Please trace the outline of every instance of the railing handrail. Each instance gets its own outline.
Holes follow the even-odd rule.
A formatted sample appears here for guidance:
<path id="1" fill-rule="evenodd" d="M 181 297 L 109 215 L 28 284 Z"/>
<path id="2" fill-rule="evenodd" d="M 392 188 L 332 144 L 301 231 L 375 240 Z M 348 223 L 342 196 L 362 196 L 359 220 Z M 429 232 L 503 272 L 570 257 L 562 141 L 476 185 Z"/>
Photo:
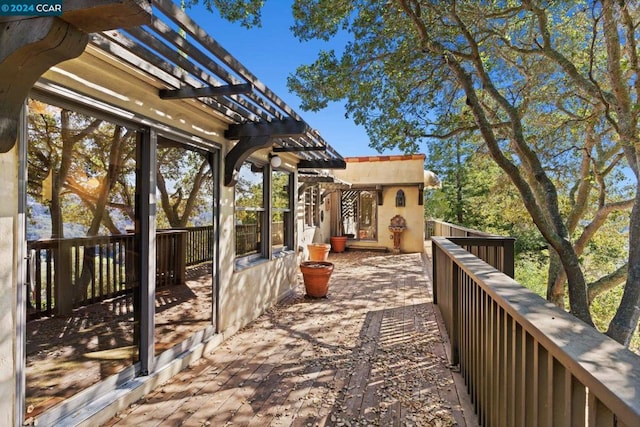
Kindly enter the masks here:
<path id="1" fill-rule="evenodd" d="M 56 245 L 62 242 L 71 244 L 75 244 L 83 242 L 99 242 L 112 241 L 120 239 L 133 238 L 133 234 L 125 233 L 120 234 L 90 236 L 70 237 L 52 238 L 32 240 L 28 240 L 26 244 L 30 247 L 35 247 L 35 246 L 43 248 Z"/>
<path id="2" fill-rule="evenodd" d="M 430 219 L 426 222 L 430 222 L 448 227 L 452 229 L 458 230 L 465 233 L 467 235 L 464 237 L 500 237 L 505 238 L 505 237 L 498 235 L 485 232 L 469 228 L 454 224 L 439 220 L 434 219 Z"/>
<path id="3" fill-rule="evenodd" d="M 432 242 L 440 249 L 485 292 L 529 334 L 573 375 L 579 381 L 601 402 L 625 425 L 640 425 L 640 357 L 615 341 L 550 303 L 444 237 L 433 237 Z"/>

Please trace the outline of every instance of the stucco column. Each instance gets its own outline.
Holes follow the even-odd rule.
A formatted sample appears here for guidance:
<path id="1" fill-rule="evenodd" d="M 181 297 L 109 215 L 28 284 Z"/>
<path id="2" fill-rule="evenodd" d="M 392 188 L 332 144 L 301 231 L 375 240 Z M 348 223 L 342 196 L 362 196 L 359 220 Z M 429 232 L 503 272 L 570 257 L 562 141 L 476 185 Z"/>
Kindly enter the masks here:
<path id="1" fill-rule="evenodd" d="M 18 251 L 18 149 L 16 145 L 10 151 L 0 154 L 0 192 L 1 196 L 0 207 L 0 425 L 13 425 L 14 396 L 16 385 L 16 363 L 14 350 L 16 343 L 15 333 L 17 320 L 17 288 L 18 260 L 16 259 Z"/>

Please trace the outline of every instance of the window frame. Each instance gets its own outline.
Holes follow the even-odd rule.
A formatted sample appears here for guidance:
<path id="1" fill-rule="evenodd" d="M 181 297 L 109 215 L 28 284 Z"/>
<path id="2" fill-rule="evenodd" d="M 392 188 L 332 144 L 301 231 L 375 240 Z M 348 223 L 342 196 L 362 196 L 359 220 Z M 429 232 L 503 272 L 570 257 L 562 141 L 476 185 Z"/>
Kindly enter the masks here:
<path id="1" fill-rule="evenodd" d="M 274 174 L 278 173 L 287 175 L 286 183 L 287 189 L 287 199 L 288 207 L 284 208 L 275 207 L 274 198 L 275 192 L 273 186 L 274 179 L 271 180 L 271 195 L 270 199 L 271 203 L 271 226 L 270 235 L 273 240 L 273 221 L 274 213 L 279 212 L 283 214 L 283 241 L 281 245 L 275 246 L 272 239 L 270 242 L 271 252 L 274 256 L 284 252 L 293 250 L 294 246 L 294 242 L 293 238 L 294 234 L 293 220 L 293 216 L 295 201 L 294 195 L 292 190 L 295 184 L 294 173 L 283 169 L 272 169 L 271 172 L 272 179 Z"/>
<path id="2" fill-rule="evenodd" d="M 262 178 L 262 207 L 250 206 L 237 207 L 237 184 L 234 188 L 234 239 L 236 243 L 235 252 L 235 269 L 239 270 L 259 263 L 271 260 L 279 255 L 293 251 L 295 247 L 295 231 L 294 227 L 295 195 L 293 190 L 295 186 L 295 173 L 284 168 L 272 168 L 269 163 L 264 164 L 249 158 L 243 165 L 250 164 L 255 170 L 260 169 Z M 258 212 L 260 224 L 259 239 L 260 237 L 259 248 L 254 252 L 237 255 L 237 212 Z M 289 209 L 273 208 L 273 172 L 286 173 L 288 176 L 288 199 Z M 284 240 L 282 246 L 274 247 L 272 243 L 273 215 L 275 209 L 284 213 Z"/>
<path id="3" fill-rule="evenodd" d="M 268 211 L 266 204 L 270 191 L 264 191 L 270 181 L 267 177 L 266 171 L 267 167 L 264 165 L 259 173 L 252 170 L 256 175 L 260 174 L 262 177 L 261 183 L 262 187 L 262 195 L 261 206 L 238 206 L 238 187 L 234 185 L 234 234 L 235 254 L 236 264 L 247 264 L 268 257 L 268 255 L 265 257 L 264 249 L 265 245 L 265 226 L 270 220 L 271 215 L 267 215 Z M 255 251 L 238 254 L 238 212 L 255 212 L 257 216 L 257 222 L 259 229 L 256 234 L 257 238 L 256 247 Z M 241 167 L 248 165 L 251 169 L 260 167 L 250 160 L 246 160 Z"/>
<path id="4" fill-rule="evenodd" d="M 315 184 L 304 189 L 304 219 L 305 227 L 311 228 L 312 227 L 320 227 L 320 214 L 319 216 L 320 208 L 320 190 L 319 185 Z"/>

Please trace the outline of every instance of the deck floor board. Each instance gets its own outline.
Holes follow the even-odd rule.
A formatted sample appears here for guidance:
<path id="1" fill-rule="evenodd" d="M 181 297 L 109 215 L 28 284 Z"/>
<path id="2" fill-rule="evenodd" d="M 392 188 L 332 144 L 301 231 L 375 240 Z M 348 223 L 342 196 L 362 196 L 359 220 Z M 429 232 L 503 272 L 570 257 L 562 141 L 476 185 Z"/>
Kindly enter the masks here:
<path id="1" fill-rule="evenodd" d="M 108 426 L 163 425 L 223 426 L 227 425 L 256 426 L 393 426 L 422 426 L 475 425 L 473 414 L 465 413 L 459 399 L 465 390 L 458 391 L 448 361 L 439 314 L 433 304 L 428 271 L 420 254 L 393 255 L 369 252 L 349 252 L 342 254 L 331 254 L 329 261 L 336 263 L 327 299 L 309 299 L 304 296 L 304 287 L 300 284 L 292 298 L 273 308 L 185 370 L 110 421 Z"/>

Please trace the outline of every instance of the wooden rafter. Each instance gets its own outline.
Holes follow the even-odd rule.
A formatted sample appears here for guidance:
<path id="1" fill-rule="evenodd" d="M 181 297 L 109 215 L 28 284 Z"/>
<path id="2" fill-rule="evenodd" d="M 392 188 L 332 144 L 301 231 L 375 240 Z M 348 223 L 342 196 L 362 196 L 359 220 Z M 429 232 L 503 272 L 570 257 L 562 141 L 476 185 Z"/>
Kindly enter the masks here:
<path id="1" fill-rule="evenodd" d="M 305 122 L 297 120 L 286 119 L 284 120 L 275 120 L 268 122 L 247 123 L 231 125 L 225 133 L 226 139 L 236 140 L 244 137 L 263 136 L 268 136 L 271 138 L 279 138 L 293 136 L 300 136 L 307 132 L 309 128 Z"/>
<path id="2" fill-rule="evenodd" d="M 346 164 L 345 160 L 341 159 L 318 159 L 314 160 L 302 160 L 297 164 L 298 169 L 346 169 Z"/>
<path id="3" fill-rule="evenodd" d="M 198 88 L 187 87 L 179 89 L 163 89 L 159 90 L 159 97 L 166 100 L 175 99 L 201 98 L 206 97 L 215 97 L 249 93 L 252 89 L 252 85 L 248 83 L 241 84 L 218 86 L 209 86 Z"/>
<path id="4" fill-rule="evenodd" d="M 314 151 L 326 151 L 328 147 L 324 146 L 285 146 L 283 147 L 275 147 L 271 150 L 274 152 L 293 152 Z"/>

